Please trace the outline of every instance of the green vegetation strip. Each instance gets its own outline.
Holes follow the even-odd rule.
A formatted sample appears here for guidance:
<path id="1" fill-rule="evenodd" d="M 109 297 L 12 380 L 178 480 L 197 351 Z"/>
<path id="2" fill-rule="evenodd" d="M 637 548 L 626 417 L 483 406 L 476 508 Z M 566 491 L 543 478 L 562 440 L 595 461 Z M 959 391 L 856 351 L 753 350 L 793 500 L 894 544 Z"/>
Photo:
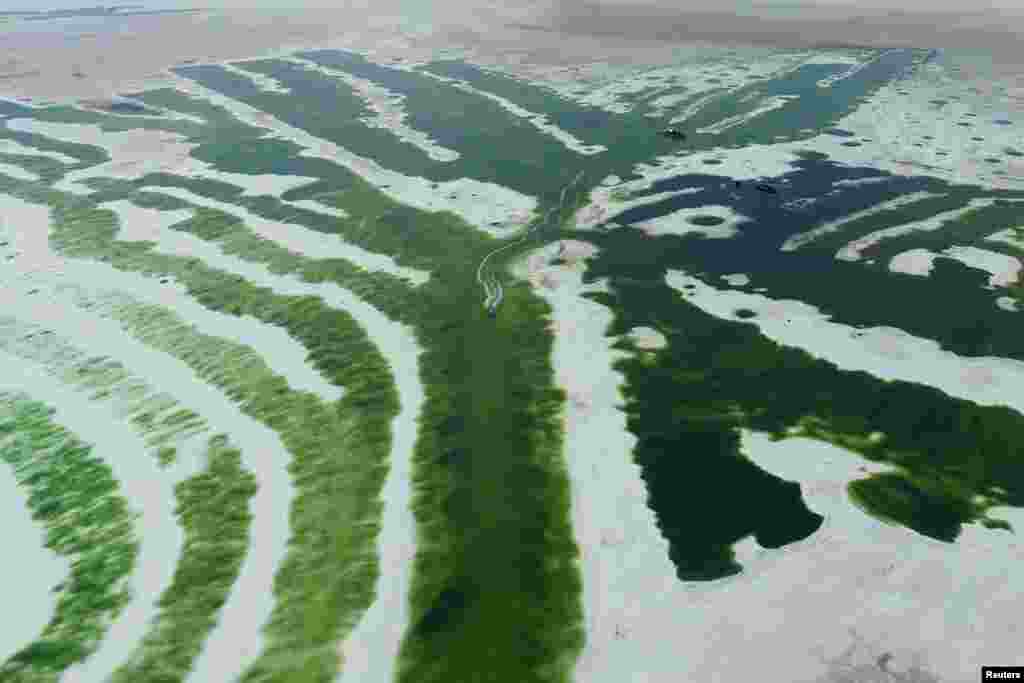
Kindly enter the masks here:
<path id="1" fill-rule="evenodd" d="M 171 395 L 154 390 L 144 381 L 133 375 L 119 361 L 100 357 L 89 357 L 66 340 L 45 329 L 26 324 L 13 318 L 0 316 L 0 349 L 18 357 L 42 364 L 52 374 L 67 384 L 86 390 L 92 390 L 90 400 L 112 400 L 122 414 L 131 416 L 131 422 L 143 437 L 147 446 L 157 448 L 156 455 L 162 465 L 167 466 L 175 462 L 177 444 L 208 429 L 205 419 L 189 409 L 182 407 Z"/>
<path id="2" fill-rule="evenodd" d="M 276 607 L 266 631 L 267 649 L 244 677 L 245 681 L 329 681 L 338 671 L 337 641 L 352 628 L 371 600 L 377 572 L 374 541 L 378 532 L 381 507 L 379 493 L 386 473 L 391 441 L 390 422 L 398 411 L 398 399 L 387 363 L 348 313 L 327 308 L 317 297 L 279 297 L 270 290 L 208 268 L 197 259 L 151 253 L 151 244 L 116 243 L 117 214 L 91 206 L 93 201 L 22 186 L 25 197 L 47 198 L 53 209 L 52 245 L 68 257 L 98 259 L 121 269 L 175 275 L 199 302 L 215 311 L 246 315 L 283 327 L 310 350 L 310 361 L 332 382 L 347 389 L 341 401 L 328 405 L 309 393 L 289 390 L 285 378 L 275 375 L 250 348 L 200 334 L 166 310 L 115 297 L 102 301 L 82 301 L 100 313 L 115 316 L 144 342 L 187 362 L 197 374 L 235 399 L 245 413 L 276 430 L 293 456 L 289 469 L 298 488 L 292 512 L 290 550 L 275 580 Z"/>
<path id="3" fill-rule="evenodd" d="M 206 470 L 176 485 L 177 507 L 175 511 L 185 531 L 184 547 L 171 584 L 159 598 L 160 611 L 138 649 L 110 678 L 110 683 L 176 683 L 185 679 L 206 638 L 215 625 L 217 613 L 226 600 L 246 554 L 251 520 L 250 501 L 257 489 L 255 477 L 243 469 L 239 450 L 230 448 L 226 435 L 218 435 L 210 440 L 206 456 Z"/>
<path id="4" fill-rule="evenodd" d="M 81 442 L 51 421 L 54 410 L 20 395 L 0 394 L 0 458 L 13 467 L 19 484 L 28 488 L 31 514 L 47 528 L 46 547 L 71 560 L 71 572 L 66 582 L 56 588 L 58 594 L 56 612 L 38 639 L 18 652 L 0 666 L 0 680 L 11 683 L 56 683 L 65 669 L 84 660 L 97 649 L 110 623 L 128 603 L 130 595 L 125 583 L 134 567 L 139 545 L 133 530 L 133 518 L 109 466 L 91 454 L 92 447 Z"/>
<path id="5" fill-rule="evenodd" d="M 870 460 L 894 466 L 894 472 L 868 476 L 851 484 L 850 495 L 866 512 L 938 540 L 953 542 L 965 523 L 1003 526 L 986 514 L 993 505 L 1024 506 L 1024 463 L 1016 446 L 1024 432 L 1024 416 L 1003 406 L 980 406 L 917 383 L 881 380 L 867 373 L 842 370 L 799 349 L 782 346 L 764 337 L 752 323 L 718 319 L 705 313 L 657 279 L 659 268 L 654 264 L 649 280 L 611 277 L 611 292 L 587 295 L 613 309 L 617 317 L 608 335 L 622 335 L 635 326 L 653 325 L 665 334 L 670 345 L 652 357 L 633 357 L 617 363 L 629 382 L 625 390 L 629 428 L 639 437 L 635 452 L 676 567 L 683 578 L 715 578 L 740 571 L 732 552 L 733 543 L 753 533 L 763 547 L 776 547 L 810 534 L 820 521 L 804 505 L 797 485 L 772 476 L 741 456 L 737 430 L 750 429 L 786 438 L 794 426 L 802 434 L 854 450 Z M 598 255 L 590 277 L 606 276 L 608 249 Z M 727 501 L 757 501 L 756 505 L 731 504 Z"/>
<path id="6" fill-rule="evenodd" d="M 481 309 L 474 269 L 482 256 L 500 244 L 448 213 L 421 211 L 393 202 L 369 184 L 336 165 L 295 158 L 296 146 L 252 144 L 226 133 L 196 153 L 210 151 L 218 168 L 243 172 L 297 172 L 324 181 L 288 192 L 283 199 L 313 198 L 349 212 L 350 220 L 295 209 L 269 197 L 244 198 L 225 184 L 188 187 L 199 194 L 213 192 L 264 217 L 293 221 L 394 257 L 398 264 L 431 271 L 431 281 L 414 291 L 401 282 L 386 285 L 381 273 L 363 274 L 339 260 L 313 260 L 286 253 L 273 244 L 257 245 L 248 231 L 224 214 L 204 213 L 175 227 L 213 241 L 241 258 L 265 262 L 273 272 L 289 272 L 308 282 L 333 282 L 346 287 L 389 316 L 413 326 L 424 351 L 419 363 L 427 397 L 415 454 L 414 491 L 418 536 L 411 602 L 413 624 L 403 644 L 399 676 L 402 681 L 485 680 L 497 670 L 518 681 L 566 681 L 582 642 L 579 575 L 569 517 L 569 487 L 561 454 L 561 413 L 564 397 L 555 389 L 545 304 L 527 288 L 508 283 L 499 320 L 489 320 Z M 360 351 L 347 356 L 349 318 L 340 312 L 327 312 L 313 297 L 278 297 L 241 279 L 208 269 L 201 261 L 151 253 L 152 245 L 115 242 L 116 216 L 94 207 L 126 190 L 111 180 L 95 198 L 75 197 L 12 179 L 0 178 L 0 189 L 54 208 L 53 244 L 67 256 L 96 259 L 136 272 L 174 276 L 205 306 L 282 325 L 312 351 L 311 359 L 327 377 L 350 371 L 354 382 L 344 400 L 362 403 L 366 414 L 379 409 L 382 426 L 392 414 L 381 391 L 353 391 L 367 374 Z M 296 571 L 280 578 L 280 592 L 296 586 L 290 617 L 275 620 L 274 631 L 289 634 L 250 674 L 268 680 L 328 680 L 336 653 L 328 632 L 339 638 L 343 631 L 316 611 L 340 618 L 345 609 L 330 605 L 335 596 L 316 587 L 322 574 Z M 341 512 L 317 547 L 329 546 L 357 515 Z M 295 473 L 300 488 L 321 480 L 306 458 Z M 179 208 L 172 199 L 139 192 L 133 199 Z M 182 185 L 174 176 L 148 176 L 142 184 Z M 321 507 L 322 492 L 295 506 Z M 308 436 L 322 431 L 295 417 Z M 284 406 L 287 415 L 305 416 L 303 407 Z M 360 576 L 350 591 L 354 596 L 363 584 Z M 285 414 L 271 417 L 279 425 L 289 420 Z M 367 500 L 376 483 L 355 499 Z M 375 529 L 359 528 L 371 540 Z M 373 577 L 366 576 L 367 601 Z"/>

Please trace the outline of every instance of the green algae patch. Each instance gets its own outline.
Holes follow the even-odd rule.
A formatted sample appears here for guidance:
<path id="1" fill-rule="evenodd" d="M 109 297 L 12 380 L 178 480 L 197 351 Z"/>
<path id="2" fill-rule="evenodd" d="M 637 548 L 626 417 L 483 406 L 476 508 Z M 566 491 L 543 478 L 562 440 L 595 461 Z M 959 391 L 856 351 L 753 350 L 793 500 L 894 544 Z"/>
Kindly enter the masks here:
<path id="1" fill-rule="evenodd" d="M 49 157 L 23 154 L 0 153 L 0 163 L 8 164 L 19 167 L 26 171 L 35 175 L 42 181 L 50 183 L 58 181 L 65 173 L 69 166 Z"/>
<path id="2" fill-rule="evenodd" d="M 510 284 L 497 321 L 489 319 L 479 306 L 478 291 L 464 286 L 448 304 L 464 313 L 426 333 L 421 365 L 427 396 L 415 458 L 417 485 L 413 510 L 420 528 L 412 592 L 412 625 L 402 645 L 397 681 L 408 682 L 505 679 L 528 682 L 567 681 L 583 641 L 577 552 L 569 520 L 569 484 L 561 452 L 563 393 L 555 387 L 549 359 L 552 340 L 546 331 L 550 310 L 522 283 Z"/>
<path id="3" fill-rule="evenodd" d="M 300 147 L 248 139 L 225 126 L 188 130 L 203 137 L 193 155 L 232 172 L 287 172 L 323 180 L 285 193 L 281 199 L 311 198 L 349 213 L 346 219 L 298 209 L 272 197 L 242 197 L 229 186 L 156 173 L 134 182 L 136 193 L 122 181 L 95 178 L 87 181 L 99 194 L 83 199 L 7 180 L 1 189 L 53 208 L 52 244 L 66 256 L 93 259 L 135 272 L 172 276 L 206 307 L 283 326 L 311 351 L 310 359 L 330 380 L 343 382 L 346 404 L 325 406 L 297 396 L 231 352 L 218 353 L 214 340 L 184 341 L 185 330 L 161 315 L 109 301 L 100 305 L 153 345 L 161 344 L 280 433 L 295 459 L 291 470 L 299 488 L 294 511 L 292 553 L 277 580 L 278 608 L 267 631 L 267 650 L 246 674 L 246 680 L 330 681 L 338 667 L 336 646 L 371 600 L 376 571 L 372 542 L 376 535 L 377 493 L 385 472 L 387 425 L 396 410 L 391 382 L 376 384 L 377 360 L 350 345 L 366 336 L 344 312 L 329 311 L 315 297 L 279 297 L 242 279 L 212 270 L 199 260 L 153 253 L 151 244 L 116 243 L 117 217 L 95 207 L 104 200 L 127 199 L 167 211 L 191 205 L 138 187 L 177 186 L 241 206 L 264 218 L 293 222 L 393 257 L 398 264 L 430 271 L 432 280 L 417 289 L 383 273 L 368 273 L 340 259 L 307 259 L 256 236 L 239 221 L 222 212 L 204 211 L 173 227 L 216 243 L 222 251 L 310 282 L 332 282 L 345 287 L 392 318 L 412 325 L 423 348 L 421 375 L 427 395 L 415 456 L 414 489 L 418 539 L 411 600 L 413 620 L 404 643 L 399 666 L 403 680 L 475 680 L 501 670 L 521 681 L 566 682 L 583 640 L 577 553 L 569 521 L 569 487 L 561 452 L 562 393 L 555 388 L 544 303 L 526 288 L 509 282 L 498 320 L 487 319 L 474 269 L 484 254 L 501 244 L 447 212 L 424 212 L 394 202 L 354 174 L 329 163 L 295 157 Z M 322 510 L 324 499 L 346 501 L 335 510 Z M 467 617 L 457 622 L 447 618 L 450 609 Z M 493 590 L 497 577 L 510 591 Z M 479 467 L 481 457 L 497 466 Z"/>
<path id="4" fill-rule="evenodd" d="M 142 437 L 146 445 L 156 450 L 155 456 L 165 467 L 173 464 L 176 458 L 176 447 L 186 440 L 209 429 L 206 420 L 195 412 L 181 406 L 171 395 L 157 391 L 144 381 L 133 375 L 119 362 L 108 358 L 88 356 L 66 340 L 50 332 L 11 318 L 0 316 L 0 349 L 21 358 L 42 364 L 50 373 L 64 383 L 88 393 L 91 400 L 111 401 L 120 415 L 129 417 L 131 424 Z"/>
<path id="5" fill-rule="evenodd" d="M 256 318 L 282 327 L 310 350 L 310 362 L 332 382 L 347 389 L 344 397 L 336 404 L 326 404 L 309 393 L 290 390 L 285 379 L 273 373 L 249 348 L 199 333 L 166 310 L 114 296 L 91 302 L 99 314 L 115 317 L 139 339 L 186 362 L 204 380 L 226 392 L 246 414 L 277 430 L 293 458 L 288 467 L 298 487 L 292 510 L 292 536 L 288 554 L 275 580 L 276 608 L 266 629 L 267 649 L 242 678 L 250 682 L 298 676 L 298 680 L 326 680 L 337 673 L 339 663 L 333 645 L 350 630 L 371 601 L 377 572 L 374 542 L 378 533 L 381 504 L 378 498 L 386 471 L 391 440 L 389 423 L 398 412 L 397 395 L 386 362 L 349 314 L 327 308 L 317 297 L 286 297 L 207 267 L 197 259 L 152 254 L 148 248 L 113 241 L 117 223 L 113 212 L 83 207 L 56 211 L 52 242 L 67 255 L 105 260 L 120 269 L 171 273 L 187 286 L 191 295 L 211 310 Z"/>
<path id="6" fill-rule="evenodd" d="M 250 501 L 257 489 L 255 477 L 243 468 L 239 451 L 231 448 L 225 434 L 211 438 L 207 449 L 205 470 L 176 485 L 175 492 L 178 503 L 175 511 L 185 532 L 184 546 L 171 583 L 158 600 L 159 612 L 137 650 L 112 675 L 109 683 L 135 683 L 141 681 L 167 683 L 185 680 L 208 635 L 216 624 L 217 614 L 231 590 L 247 551 L 251 520 Z"/>
<path id="7" fill-rule="evenodd" d="M 0 139 L 12 140 L 24 146 L 33 148 L 43 152 L 56 152 L 78 160 L 78 164 L 72 168 L 84 168 L 109 161 L 110 157 L 103 148 L 86 144 L 70 142 L 31 132 L 12 130 L 6 127 L 0 126 Z"/>
<path id="8" fill-rule="evenodd" d="M 0 458 L 14 469 L 18 483 L 29 491 L 28 504 L 34 518 L 46 528 L 46 547 L 72 561 L 68 579 L 54 589 L 58 596 L 54 616 L 37 639 L 0 665 L 0 678 L 11 683 L 56 683 L 65 669 L 91 655 L 97 648 L 112 621 L 128 603 L 130 595 L 125 583 L 134 568 L 139 546 L 134 534 L 132 515 L 109 466 L 91 454 L 92 447 L 82 443 L 52 421 L 53 409 L 20 395 L 0 394 Z"/>
<path id="9" fill-rule="evenodd" d="M 661 281 L 612 275 L 611 293 L 587 295 L 615 310 L 616 319 L 608 335 L 623 334 L 636 325 L 667 324 L 669 345 L 653 361 L 631 357 L 616 364 L 628 380 L 624 390 L 629 429 L 639 438 L 634 454 L 650 493 L 650 504 L 670 545 L 670 554 L 682 579 L 715 579 L 739 571 L 731 546 L 750 534 L 764 547 L 804 538 L 817 528 L 816 515 L 805 507 L 795 482 L 784 482 L 759 469 L 738 451 L 738 429 L 747 429 L 781 435 L 803 434 L 854 451 L 871 461 L 893 465 L 896 472 L 866 476 L 850 486 L 850 496 L 866 513 L 941 541 L 954 541 L 964 523 L 992 524 L 986 509 L 996 505 L 1024 505 L 1024 465 L 1015 446 L 1024 430 L 1024 417 L 1008 408 L 976 405 L 923 385 L 878 379 L 867 373 L 843 371 L 798 349 L 778 345 L 760 334 L 752 323 L 719 319 L 700 310 Z M 587 279 L 605 276 L 611 249 L 602 249 Z M 723 490 L 734 500 L 758 502 L 754 506 L 721 504 Z M 605 235 L 594 235 L 599 247 Z M 700 518 L 697 530 L 691 520 Z"/>
<path id="10" fill-rule="evenodd" d="M 288 467 L 298 489 L 292 509 L 292 534 L 287 555 L 275 580 L 276 607 L 266 628 L 267 648 L 241 679 L 245 681 L 282 680 L 326 680 L 338 672 L 338 658 L 331 645 L 351 629 L 370 602 L 377 573 L 374 543 L 378 532 L 381 504 L 378 498 L 386 471 L 390 442 L 389 422 L 397 411 L 397 398 L 382 358 L 374 368 L 355 350 L 337 334 L 321 334 L 322 346 L 313 345 L 312 359 L 333 367 L 333 380 L 346 387 L 346 396 L 331 406 L 309 393 L 289 390 L 284 378 L 274 375 L 249 348 L 197 333 L 163 309 L 123 301 L 111 301 L 105 312 L 124 323 L 141 341 L 181 359 L 209 383 L 222 389 L 238 403 L 242 411 L 275 429 L 293 457 Z M 325 312 L 317 299 L 293 297 L 291 307 L 280 306 L 276 312 L 295 324 Z M 345 315 L 337 311 L 336 320 L 344 320 Z"/>

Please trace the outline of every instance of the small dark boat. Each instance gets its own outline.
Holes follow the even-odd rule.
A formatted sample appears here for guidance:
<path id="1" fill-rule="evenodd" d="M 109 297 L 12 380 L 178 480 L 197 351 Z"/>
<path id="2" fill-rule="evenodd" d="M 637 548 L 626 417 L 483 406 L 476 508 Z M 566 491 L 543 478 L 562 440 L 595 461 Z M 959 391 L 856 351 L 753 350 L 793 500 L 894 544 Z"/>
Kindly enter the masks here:
<path id="1" fill-rule="evenodd" d="M 661 133 L 664 136 L 676 139 L 685 139 L 686 134 L 678 129 L 670 127 L 662 130 Z"/>
<path id="2" fill-rule="evenodd" d="M 773 194 L 777 194 L 778 190 L 770 185 L 763 183 L 759 183 L 755 185 L 756 189 L 766 193 Z"/>
<path id="3" fill-rule="evenodd" d="M 497 307 L 496 305 L 492 305 L 488 307 L 488 315 L 491 319 L 495 319 L 497 314 Z"/>

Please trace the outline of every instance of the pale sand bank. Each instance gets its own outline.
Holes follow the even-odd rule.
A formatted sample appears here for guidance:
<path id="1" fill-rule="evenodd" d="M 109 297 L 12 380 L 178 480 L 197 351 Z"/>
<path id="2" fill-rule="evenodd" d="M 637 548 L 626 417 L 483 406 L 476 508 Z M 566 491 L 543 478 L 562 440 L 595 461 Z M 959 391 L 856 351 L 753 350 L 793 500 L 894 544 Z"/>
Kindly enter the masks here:
<path id="1" fill-rule="evenodd" d="M 700 207 L 682 209 L 638 223 L 633 225 L 648 235 L 652 236 L 667 235 L 682 235 L 692 233 L 697 233 L 712 239 L 727 239 L 736 235 L 741 224 L 749 220 L 729 207 L 722 205 L 706 205 Z M 723 220 L 718 225 L 701 225 L 693 223 L 693 219 L 703 216 L 712 216 Z"/>
<path id="2" fill-rule="evenodd" d="M 1006 296 L 997 298 L 996 305 L 1001 309 L 1010 312 L 1015 312 L 1020 310 L 1019 304 L 1014 298 Z"/>
<path id="3" fill-rule="evenodd" d="M 766 97 L 756 108 L 748 112 L 721 119 L 713 124 L 696 130 L 696 132 L 704 134 L 719 134 L 736 127 L 747 123 L 761 115 L 784 107 L 790 100 L 799 99 L 799 96 L 788 95 L 781 96 Z"/>
<path id="4" fill-rule="evenodd" d="M 900 253 L 893 257 L 889 265 L 890 270 L 916 275 L 925 276 L 930 274 L 935 259 L 944 256 L 957 260 L 969 267 L 987 271 L 990 275 L 988 287 L 1006 287 L 1018 281 L 1021 270 L 1021 263 L 1019 259 L 999 253 L 970 246 L 953 246 L 940 253 L 932 252 L 926 249 L 915 249 Z"/>
<path id="5" fill-rule="evenodd" d="M 628 335 L 637 348 L 645 350 L 655 350 L 663 348 L 667 345 L 666 337 L 657 330 L 650 327 L 643 326 L 630 329 Z"/>
<path id="6" fill-rule="evenodd" d="M 339 218 L 347 218 L 351 215 L 345 210 L 332 207 L 314 200 L 297 200 L 295 201 L 285 202 L 289 205 L 315 212 L 328 215 Z"/>
<path id="7" fill-rule="evenodd" d="M 748 285 L 750 282 L 750 278 L 746 274 L 739 273 L 735 274 L 729 274 L 722 276 L 722 279 L 726 281 L 730 285 L 734 287 L 740 287 Z"/>
<path id="8" fill-rule="evenodd" d="M 70 574 L 70 562 L 45 546 L 46 529 L 43 523 L 33 520 L 28 504 L 28 488 L 19 486 L 12 467 L 5 462 L 0 462 L 0 517 L 3 521 L 5 553 L 18 561 L 0 563 L 0 601 L 6 613 L 18 617 L 0 619 L 0 662 L 5 661 L 16 652 L 37 638 L 53 615 L 56 605 L 56 595 L 51 591 Z M 4 374 L 4 380 L 0 380 L 0 391 L 24 392 L 28 387 L 13 387 L 14 381 Z M 0 366 L 21 361 L 0 353 Z"/>
<path id="9" fill-rule="evenodd" d="M 321 158 L 338 164 L 361 176 L 395 201 L 429 211 L 450 211 L 478 229 L 496 236 L 506 236 L 529 223 L 535 216 L 537 200 L 507 188 L 466 178 L 440 183 L 434 183 L 422 177 L 409 177 L 382 167 L 373 160 L 356 155 L 333 143 L 317 137 L 243 103 L 226 97 L 180 77 L 176 82 L 176 89 L 224 107 L 243 122 L 272 131 L 276 136 L 293 142 L 304 148 L 302 156 Z"/>
<path id="10" fill-rule="evenodd" d="M 996 200 L 992 198 L 971 199 L 965 207 L 940 213 L 922 221 L 918 221 L 886 228 L 876 231 L 852 241 L 838 251 L 835 255 L 837 259 L 849 261 L 857 261 L 861 259 L 863 251 L 887 238 L 896 237 L 916 231 L 934 231 L 940 229 L 947 222 L 956 220 L 978 208 L 992 205 Z"/>
<path id="11" fill-rule="evenodd" d="M 1024 250 L 1024 237 L 1018 236 L 1018 230 L 1010 228 L 992 234 L 986 237 L 986 240 L 997 242 L 1001 242 L 1017 248 Z"/>
<path id="12" fill-rule="evenodd" d="M 723 183 L 733 180 L 752 180 L 781 175 L 793 170 L 792 164 L 800 159 L 794 150 L 782 149 L 780 145 L 762 146 L 752 145 L 741 149 L 729 150 L 716 148 L 693 154 L 663 155 L 647 163 L 638 164 L 632 170 L 641 179 L 613 184 L 611 179 L 591 191 L 589 202 L 578 210 L 574 217 L 576 229 L 592 229 L 609 218 L 631 208 L 657 202 L 675 196 L 702 192 L 704 187 L 686 188 L 682 190 L 659 193 L 645 197 L 627 198 L 630 193 L 649 190 L 657 181 L 690 173 L 709 173 L 709 167 L 703 161 L 712 157 L 722 162 L 712 168 L 714 174 L 723 176 Z"/>
<path id="13" fill-rule="evenodd" d="M 1024 397 L 1019 389 L 1024 381 L 1024 362 L 998 357 L 962 357 L 941 349 L 936 341 L 916 337 L 896 328 L 880 327 L 861 329 L 833 322 L 815 307 L 796 300 L 777 300 L 758 294 L 729 289 L 717 289 L 679 271 L 669 271 L 665 282 L 685 296 L 688 302 L 717 317 L 739 321 L 734 312 L 739 309 L 753 310 L 758 315 L 743 321 L 756 325 L 763 335 L 782 345 L 799 348 L 844 370 L 865 371 L 881 379 L 907 381 L 934 387 L 954 397 L 973 401 L 982 405 L 1006 405 L 1024 414 Z"/>
<path id="14" fill-rule="evenodd" d="M 934 260 L 940 255 L 927 249 L 919 248 L 902 252 L 894 256 L 890 261 L 888 266 L 890 271 L 920 276 L 926 276 L 930 274 L 934 266 Z"/>
<path id="15" fill-rule="evenodd" d="M 291 94 L 291 90 L 283 85 L 276 79 L 258 72 L 248 71 L 231 61 L 220 62 L 220 66 L 224 68 L 234 75 L 248 79 L 262 92 L 273 94 Z"/>
<path id="16" fill-rule="evenodd" d="M 118 241 L 158 241 L 161 234 L 173 225 L 191 218 L 195 213 L 189 210 L 164 211 L 140 207 L 127 200 L 119 200 L 102 204 L 97 207 L 114 211 L 118 216 L 120 226 L 114 238 Z"/>
<path id="17" fill-rule="evenodd" d="M 219 210 L 241 219 L 247 227 L 260 237 L 278 244 L 288 250 L 306 257 L 319 259 L 340 258 L 347 260 L 371 272 L 378 271 L 401 277 L 415 285 L 424 284 L 429 278 L 429 273 L 418 269 L 400 266 L 388 255 L 368 251 L 344 241 L 338 237 L 318 232 L 301 225 L 265 219 L 237 205 L 208 198 L 182 188 L 170 187 L 152 187 L 146 189 L 176 197 L 196 205 Z"/>
<path id="18" fill-rule="evenodd" d="M 399 393 L 400 411 L 392 423 L 392 443 L 388 472 L 380 496 L 384 506 L 377 544 L 377 554 L 380 572 L 375 588 L 375 599 L 354 629 L 340 645 L 341 670 L 336 683 L 390 683 L 394 681 L 401 641 L 410 625 L 409 596 L 416 545 L 416 522 L 412 512 L 412 465 L 418 423 L 425 400 L 425 391 L 420 379 L 419 356 L 422 352 L 410 329 L 392 322 L 388 327 L 381 322 L 368 328 L 373 342 L 388 359 Z"/>
<path id="19" fill-rule="evenodd" d="M 940 194 L 924 192 L 914 192 L 894 199 L 881 202 L 875 206 L 852 213 L 840 219 L 827 222 L 811 230 L 792 235 L 782 244 L 781 251 L 792 251 L 822 236 L 836 232 L 851 223 L 873 215 L 897 209 L 929 198 L 940 197 Z M 946 212 L 952 217 L 959 215 L 952 212 Z"/>

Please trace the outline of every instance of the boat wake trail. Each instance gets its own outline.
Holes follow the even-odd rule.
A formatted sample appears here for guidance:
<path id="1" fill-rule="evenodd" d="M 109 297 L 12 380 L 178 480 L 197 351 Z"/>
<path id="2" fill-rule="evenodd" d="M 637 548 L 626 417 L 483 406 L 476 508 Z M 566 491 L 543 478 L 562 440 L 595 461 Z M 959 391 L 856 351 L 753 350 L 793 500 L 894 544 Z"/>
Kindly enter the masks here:
<path id="1" fill-rule="evenodd" d="M 545 212 L 542 218 L 526 230 L 518 240 L 494 249 L 483 257 L 478 265 L 476 276 L 477 281 L 484 293 L 484 307 L 493 315 L 503 298 L 503 290 L 502 285 L 496 274 L 486 270 L 487 263 L 491 257 L 505 250 L 522 244 L 537 230 L 548 225 L 552 215 L 557 215 L 564 207 L 567 192 L 584 177 L 584 171 L 580 171 L 575 178 L 561 189 L 559 203 Z"/>

